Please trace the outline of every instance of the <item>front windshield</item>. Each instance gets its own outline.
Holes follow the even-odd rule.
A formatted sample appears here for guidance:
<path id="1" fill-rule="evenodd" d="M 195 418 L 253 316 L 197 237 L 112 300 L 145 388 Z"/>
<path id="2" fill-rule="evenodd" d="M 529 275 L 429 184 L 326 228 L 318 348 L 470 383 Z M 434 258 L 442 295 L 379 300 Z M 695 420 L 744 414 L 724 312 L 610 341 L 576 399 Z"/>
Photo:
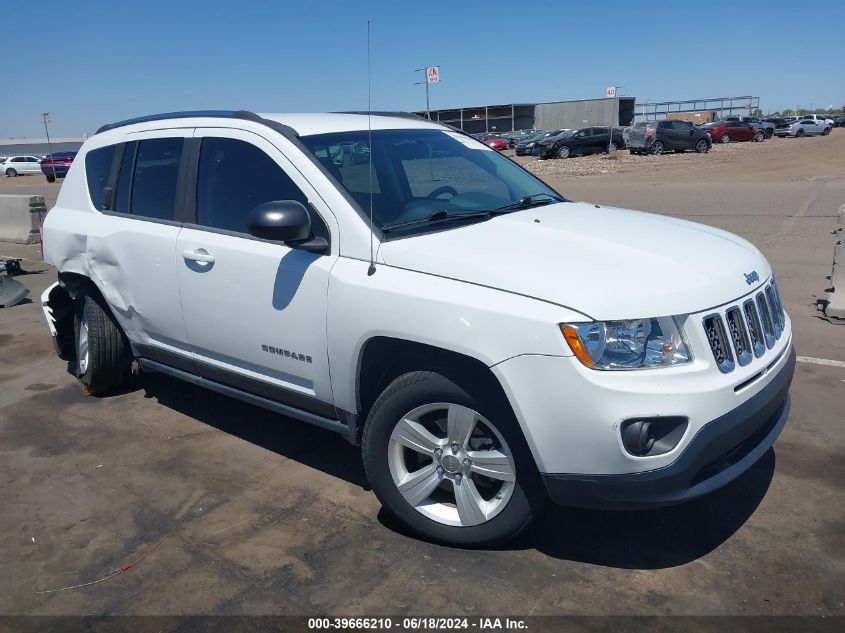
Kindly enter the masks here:
<path id="1" fill-rule="evenodd" d="M 370 182 L 372 182 L 373 220 L 377 228 L 429 218 L 436 213 L 452 215 L 495 210 L 518 203 L 529 197 L 560 198 L 559 194 L 516 164 L 485 145 L 461 133 L 446 130 L 422 129 L 372 130 L 372 148 L 369 143 L 367 130 L 305 136 L 300 139 L 368 215 L 370 206 Z M 425 230 L 424 226 L 414 226 L 413 231 Z M 373 171 L 370 179 L 369 166 L 371 156 Z"/>

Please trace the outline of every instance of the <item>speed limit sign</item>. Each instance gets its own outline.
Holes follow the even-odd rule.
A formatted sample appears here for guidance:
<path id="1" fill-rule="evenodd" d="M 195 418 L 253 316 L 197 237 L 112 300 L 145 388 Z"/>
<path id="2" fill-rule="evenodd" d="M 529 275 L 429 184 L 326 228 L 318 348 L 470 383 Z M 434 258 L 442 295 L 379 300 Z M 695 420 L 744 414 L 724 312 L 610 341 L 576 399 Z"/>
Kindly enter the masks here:
<path id="1" fill-rule="evenodd" d="M 615 98 L 616 96 L 616 87 L 612 86 L 606 89 L 606 97 L 609 98 Z"/>

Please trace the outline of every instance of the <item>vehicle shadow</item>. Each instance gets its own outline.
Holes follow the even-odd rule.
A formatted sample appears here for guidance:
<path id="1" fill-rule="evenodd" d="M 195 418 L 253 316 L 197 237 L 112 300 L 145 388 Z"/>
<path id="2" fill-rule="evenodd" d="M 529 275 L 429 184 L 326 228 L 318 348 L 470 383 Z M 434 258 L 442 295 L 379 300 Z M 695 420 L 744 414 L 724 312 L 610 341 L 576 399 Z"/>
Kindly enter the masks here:
<path id="1" fill-rule="evenodd" d="M 159 374 L 146 374 L 138 379 L 137 386 L 145 392 L 145 397 L 156 399 L 160 404 L 209 426 L 330 475 L 369 490 L 360 455 L 360 450 L 350 444 L 338 434 L 240 401 L 194 385 Z"/>
<path id="2" fill-rule="evenodd" d="M 772 480 L 776 460 L 774 450 L 770 449 L 752 468 L 730 484 L 702 498 L 679 505 L 658 509 L 635 511 L 597 511 L 550 506 L 542 519 L 509 546 L 514 549 L 532 548 L 555 558 L 626 569 L 658 569 L 682 565 L 697 559 L 717 548 L 743 526 L 762 501 Z"/>
<path id="3" fill-rule="evenodd" d="M 775 469 L 775 453 L 771 448 L 754 466 L 732 483 L 717 491 L 700 499 L 672 507 L 637 511 L 606 511 L 571 508 L 549 504 L 543 513 L 526 532 L 498 549 L 519 550 L 534 549 L 553 558 L 614 568 L 650 570 L 679 566 L 695 560 L 716 549 L 742 527 L 762 501 L 770 484 Z M 378 516 L 379 521 L 387 528 L 412 538 L 420 538 L 412 534 L 383 507 Z"/>
<path id="4" fill-rule="evenodd" d="M 624 569 L 661 569 L 690 563 L 716 549 L 742 527 L 763 500 L 773 477 L 776 459 L 774 450 L 770 449 L 752 468 L 727 486 L 700 499 L 672 507 L 638 511 L 599 511 L 548 505 L 543 513 L 526 532 L 497 549 L 504 550 L 533 549 L 553 558 Z M 197 386 L 157 374 L 146 374 L 135 384 L 150 398 L 171 409 L 224 432 L 367 490 L 369 486 L 362 465 L 359 448 L 351 445 L 338 434 L 256 407 Z M 419 539 L 383 507 L 376 517 L 385 528 L 410 538 Z"/>

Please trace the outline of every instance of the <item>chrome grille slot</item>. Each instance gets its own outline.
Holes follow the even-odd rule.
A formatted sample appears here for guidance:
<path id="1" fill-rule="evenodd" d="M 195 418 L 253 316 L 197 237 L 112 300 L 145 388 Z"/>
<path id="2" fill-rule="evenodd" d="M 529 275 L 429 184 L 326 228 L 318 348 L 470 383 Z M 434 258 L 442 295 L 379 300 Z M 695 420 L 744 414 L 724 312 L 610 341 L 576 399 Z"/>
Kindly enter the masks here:
<path id="1" fill-rule="evenodd" d="M 759 292 L 756 297 L 756 300 L 765 340 L 766 346 L 770 349 L 773 347 L 776 341 L 775 337 L 773 320 L 767 304 L 766 298 L 763 292 Z"/>
<path id="2" fill-rule="evenodd" d="M 766 350 L 764 341 L 764 337 L 757 310 L 753 299 L 749 299 L 744 303 L 743 308 L 746 320 L 747 328 L 749 333 L 751 345 L 755 356 L 760 358 Z"/>
<path id="3" fill-rule="evenodd" d="M 729 373 L 735 368 L 735 364 L 721 315 L 716 314 L 707 316 L 703 319 L 703 323 L 706 335 L 718 367 L 724 373 Z"/>
<path id="4" fill-rule="evenodd" d="M 751 362 L 753 357 L 748 336 L 745 329 L 744 320 L 741 312 L 738 307 L 732 307 L 727 310 L 726 314 L 727 326 L 736 356 L 737 361 L 742 367 Z"/>
<path id="5" fill-rule="evenodd" d="M 774 326 L 775 334 L 775 338 L 780 338 L 780 336 L 783 331 L 783 326 L 780 321 L 780 311 L 778 308 L 778 301 L 773 287 L 770 284 L 766 289 L 766 298 L 769 302 L 769 311 L 772 316 L 772 325 Z"/>

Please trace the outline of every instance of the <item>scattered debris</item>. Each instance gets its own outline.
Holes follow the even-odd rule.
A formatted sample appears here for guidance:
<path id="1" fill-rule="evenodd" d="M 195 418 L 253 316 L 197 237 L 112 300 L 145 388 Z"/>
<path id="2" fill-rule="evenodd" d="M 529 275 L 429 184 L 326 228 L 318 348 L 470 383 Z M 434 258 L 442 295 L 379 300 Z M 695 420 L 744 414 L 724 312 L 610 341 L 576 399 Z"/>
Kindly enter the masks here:
<path id="1" fill-rule="evenodd" d="M 0 307 L 11 307 L 19 303 L 25 299 L 29 292 L 23 285 L 11 277 L 21 274 L 20 259 L 12 258 L 0 257 Z"/>

